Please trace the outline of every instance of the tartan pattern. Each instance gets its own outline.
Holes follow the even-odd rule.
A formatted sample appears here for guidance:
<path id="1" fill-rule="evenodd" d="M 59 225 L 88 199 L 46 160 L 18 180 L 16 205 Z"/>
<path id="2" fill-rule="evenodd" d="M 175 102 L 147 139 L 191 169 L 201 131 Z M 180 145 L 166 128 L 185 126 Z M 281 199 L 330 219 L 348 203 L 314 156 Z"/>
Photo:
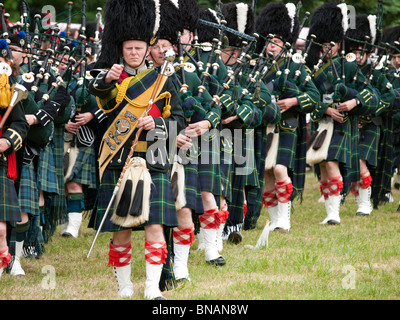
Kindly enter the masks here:
<path id="1" fill-rule="evenodd" d="M 336 177 L 328 178 L 328 182 L 327 186 L 329 189 L 329 196 L 339 196 L 341 191 L 342 191 L 343 185 L 343 180 L 341 176 Z"/>
<path id="2" fill-rule="evenodd" d="M 289 202 L 291 194 L 293 190 L 293 186 L 290 178 L 288 178 L 288 179 L 280 181 L 276 181 L 275 183 L 275 187 L 276 195 L 278 202 L 285 203 Z"/>
<path id="3" fill-rule="evenodd" d="M 276 163 L 286 166 L 290 170 L 294 170 L 294 165 L 296 153 L 297 136 L 297 132 L 287 131 L 280 126 L 279 136 L 279 140 L 278 153 Z"/>
<path id="4" fill-rule="evenodd" d="M 185 245 L 190 245 L 193 243 L 194 239 L 194 225 L 193 223 L 191 227 L 184 228 L 179 226 L 174 228 L 173 229 L 173 242 L 174 244 Z"/>
<path id="5" fill-rule="evenodd" d="M 206 191 L 210 192 L 217 196 L 222 194 L 221 185 L 221 181 L 222 177 L 220 169 L 220 151 L 216 145 L 215 147 L 215 136 L 208 143 L 208 147 L 200 150 L 201 154 L 198 159 L 198 184 L 199 192 Z"/>
<path id="6" fill-rule="evenodd" d="M 130 82 L 126 94 L 127 97 L 132 100 L 134 99 L 144 92 L 153 85 L 158 75 L 158 73 L 153 69 L 146 69 L 145 71 L 141 72 L 133 77 Z M 105 112 L 109 112 L 116 107 L 116 100 L 119 90 L 116 86 L 108 95 L 105 99 L 98 99 L 98 103 L 101 107 Z M 128 102 L 124 99 L 121 103 L 116 109 L 121 110 L 124 105 Z"/>
<path id="7" fill-rule="evenodd" d="M 315 84 L 311 81 L 304 87 L 301 85 L 309 73 L 303 65 L 300 69 L 301 73 L 296 83 L 292 83 L 300 88 L 302 92 L 297 97 L 300 102 L 299 110 L 297 114 L 298 124 L 297 130 L 285 128 L 284 120 L 280 119 L 280 130 L 277 163 L 285 165 L 289 170 L 289 175 L 293 184 L 293 189 L 291 200 L 294 200 L 298 195 L 302 200 L 302 195 L 304 190 L 306 163 L 306 146 L 307 126 L 305 114 L 315 111 L 315 102 L 319 101 L 319 91 Z M 276 77 L 277 68 L 274 65 L 269 71 L 264 81 L 267 85 L 273 81 Z M 290 71 L 288 80 L 291 80 L 299 66 L 299 64 L 291 62 L 289 67 Z M 287 58 L 282 58 L 278 60 L 278 65 L 281 71 L 286 66 Z M 272 92 L 279 95 L 282 92 Z M 289 137 L 292 134 L 297 136 Z"/>
<path id="8" fill-rule="evenodd" d="M 245 191 L 244 186 L 245 176 L 239 175 L 233 175 L 232 184 L 232 200 L 229 204 L 229 210 L 228 225 L 235 225 L 243 222 L 243 216 L 245 196 Z"/>
<path id="9" fill-rule="evenodd" d="M 198 189 L 198 166 L 194 164 L 188 164 L 184 165 L 185 179 L 185 189 L 186 203 L 185 207 L 192 209 L 193 211 L 197 211 L 197 199 L 202 196 L 201 195 Z"/>
<path id="10" fill-rule="evenodd" d="M 321 196 L 323 196 L 325 200 L 327 200 L 330 194 L 330 191 L 329 184 L 328 180 L 321 180 L 319 181 L 320 185 L 320 188 Z"/>
<path id="11" fill-rule="evenodd" d="M 48 193 L 57 194 L 61 193 L 62 188 L 60 191 L 57 178 L 56 167 L 56 163 L 54 155 L 54 151 L 53 140 L 41 151 L 38 163 L 38 189 Z"/>
<path id="12" fill-rule="evenodd" d="M 395 147 L 393 143 L 393 119 L 391 115 L 387 115 L 383 117 L 383 124 L 379 142 L 377 166 L 370 171 L 373 179 L 372 183 L 371 198 L 375 207 L 382 203 L 387 201 L 386 194 L 391 191 L 391 181 L 394 165 L 395 167 Z"/>
<path id="13" fill-rule="evenodd" d="M 131 254 L 132 246 L 131 242 L 129 242 L 124 245 L 115 245 L 111 242 L 110 241 L 109 250 L 109 260 L 108 265 L 114 266 L 117 267 L 121 267 L 129 265 L 131 260 Z"/>
<path id="14" fill-rule="evenodd" d="M 96 159 L 95 150 L 93 146 L 89 147 L 80 146 L 78 149 L 79 151 L 78 155 L 70 176 L 67 182 L 76 182 L 88 187 L 88 188 L 95 189 L 97 185 L 96 164 L 97 166 Z"/>
<path id="15" fill-rule="evenodd" d="M 205 211 L 202 215 L 199 215 L 199 219 L 201 228 L 206 229 L 218 229 L 219 225 L 219 224 L 216 217 L 218 213 L 218 208 L 213 208 L 215 209 L 210 209 Z"/>
<path id="16" fill-rule="evenodd" d="M 15 188 L 12 179 L 7 177 L 7 169 L 4 165 L 0 164 L 0 183 L 1 187 L 0 192 L 0 221 L 5 222 L 9 222 L 13 225 L 16 222 L 20 221 L 21 217 L 20 208 Z"/>
<path id="17" fill-rule="evenodd" d="M 142 230 L 144 226 L 154 224 L 161 224 L 165 226 L 174 227 L 178 225 L 177 216 L 174 198 L 171 184 L 166 173 L 150 171 L 152 179 L 152 183 L 150 199 L 150 209 L 149 220 L 145 223 L 143 225 L 131 228 L 135 230 Z M 97 201 L 97 207 L 94 213 L 94 223 L 93 227 L 97 230 L 109 203 L 114 189 L 120 176 L 121 171 L 119 170 L 106 169 L 99 187 L 99 193 Z M 113 232 L 128 229 L 114 224 L 110 221 L 110 219 L 114 210 L 114 204 L 112 204 L 110 210 L 101 230 L 101 232 Z"/>
<path id="18" fill-rule="evenodd" d="M 278 201 L 275 188 L 271 190 L 265 191 L 263 194 L 263 203 L 265 207 L 274 207 L 278 205 Z"/>
<path id="19" fill-rule="evenodd" d="M 145 260 L 149 263 L 155 265 L 166 264 L 165 260 L 167 256 L 167 246 L 165 241 L 159 242 L 145 240 Z"/>
<path id="20" fill-rule="evenodd" d="M 367 124 L 363 125 L 362 129 L 360 129 L 360 135 L 359 146 L 360 160 L 364 160 L 367 161 L 368 165 L 373 167 L 377 167 L 378 150 L 380 133 L 381 130 L 379 126 L 377 126 L 371 122 Z"/>
<path id="21" fill-rule="evenodd" d="M 39 216 L 40 212 L 39 205 L 39 192 L 37 182 L 38 176 L 35 171 L 33 161 L 28 165 L 22 165 L 20 181 L 18 192 L 18 198 L 20 206 L 21 212 L 25 212 L 31 215 L 35 216 Z"/>
<path id="22" fill-rule="evenodd" d="M 61 224 L 67 221 L 66 210 L 67 205 L 64 190 L 64 164 L 63 160 L 64 156 L 64 125 L 57 125 L 54 130 L 53 141 L 54 143 L 50 145 L 53 149 L 58 188 L 60 190 L 59 194 L 53 195 L 51 199 L 51 204 L 50 217 L 53 223 Z"/>

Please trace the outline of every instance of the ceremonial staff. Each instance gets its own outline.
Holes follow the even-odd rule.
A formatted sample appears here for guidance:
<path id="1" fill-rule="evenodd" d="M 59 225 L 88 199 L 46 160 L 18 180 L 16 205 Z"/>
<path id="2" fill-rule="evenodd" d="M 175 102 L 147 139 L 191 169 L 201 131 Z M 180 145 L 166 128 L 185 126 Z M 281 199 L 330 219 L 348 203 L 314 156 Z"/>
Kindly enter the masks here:
<path id="1" fill-rule="evenodd" d="M 117 183 L 113 191 L 112 196 L 102 219 L 99 226 L 94 239 L 87 255 L 87 259 L 89 257 L 99 234 L 106 219 L 122 182 L 125 172 L 128 167 L 136 146 L 139 140 L 140 135 L 143 130 L 143 126 L 137 130 L 135 138 L 133 142 L 121 173 Z M 164 54 L 164 63 L 158 76 L 156 80 L 154 90 L 148 104 L 147 108 L 142 117 L 146 116 L 152 107 L 157 93 L 162 82 L 163 77 L 166 77 L 167 68 L 168 64 L 173 63 L 175 58 L 175 54 L 173 50 L 169 48 Z"/>
<path id="2" fill-rule="evenodd" d="M 28 97 L 29 93 L 28 91 L 23 85 L 19 84 L 15 84 L 13 87 L 13 95 L 12 97 L 9 105 L 1 120 L 0 125 L 0 130 L 2 130 L 4 125 L 15 105 L 21 101 L 26 99 Z"/>

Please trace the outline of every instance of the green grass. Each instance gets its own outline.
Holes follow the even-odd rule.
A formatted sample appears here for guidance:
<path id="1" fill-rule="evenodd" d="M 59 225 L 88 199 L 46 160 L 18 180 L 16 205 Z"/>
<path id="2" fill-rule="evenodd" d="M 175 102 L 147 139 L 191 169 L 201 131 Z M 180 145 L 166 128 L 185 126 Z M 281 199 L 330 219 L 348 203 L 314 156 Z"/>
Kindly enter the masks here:
<path id="1" fill-rule="evenodd" d="M 400 192 L 393 189 L 394 202 L 383 205 L 368 217 L 355 216 L 356 208 L 353 196 L 349 196 L 341 210 L 341 225 L 335 226 L 318 224 L 325 218 L 324 204 L 316 202 L 320 197 L 317 179 L 312 173 L 307 173 L 303 204 L 295 200 L 291 223 L 292 228 L 290 233 L 285 234 L 270 232 L 268 248 L 252 249 L 248 245 L 255 245 L 267 218 L 267 212 L 263 211 L 256 229 L 242 232 L 244 241 L 237 245 L 225 243 L 223 253 L 227 263 L 223 268 L 206 265 L 203 252 L 197 251 L 198 241 L 194 242 L 189 259 L 191 282 L 182 287 L 163 293 L 169 300 L 282 300 L 396 300 L 400 298 L 400 214 L 396 210 L 399 202 Z M 46 247 L 46 253 L 39 259 L 23 259 L 22 264 L 27 276 L 16 278 L 4 273 L 0 281 L 0 299 L 81 300 L 117 299 L 117 286 L 111 267 L 107 266 L 110 234 L 101 234 L 88 260 L 86 256 L 94 237 L 94 231 L 86 227 L 88 221 L 83 222 L 79 239 L 62 238 L 58 230 Z M 133 299 L 143 299 L 145 276 L 144 245 L 144 233 L 140 231 L 132 233 L 132 279 L 135 291 Z M 48 288 L 48 274 L 46 270 L 55 270 L 55 289 Z"/>

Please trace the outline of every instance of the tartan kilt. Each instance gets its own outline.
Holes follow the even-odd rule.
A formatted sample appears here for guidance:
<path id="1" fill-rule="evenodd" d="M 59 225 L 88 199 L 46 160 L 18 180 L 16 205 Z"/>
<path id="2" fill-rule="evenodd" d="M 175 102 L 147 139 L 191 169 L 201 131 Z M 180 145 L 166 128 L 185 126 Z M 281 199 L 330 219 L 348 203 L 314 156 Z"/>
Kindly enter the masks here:
<path id="1" fill-rule="evenodd" d="M 201 149 L 201 155 L 197 158 L 198 162 L 198 182 L 199 194 L 203 191 L 207 191 L 215 195 L 221 195 L 221 183 L 220 160 L 220 151 L 219 144 L 215 147 L 216 136 L 212 136 L 211 140 L 207 138 L 207 142 L 203 137 L 201 142 L 201 146 L 207 146 L 202 148 Z"/>
<path id="2" fill-rule="evenodd" d="M 377 126 L 371 122 L 367 124 L 363 125 L 362 129 L 360 129 L 359 136 L 359 144 L 360 160 L 365 160 L 369 166 L 375 167 L 377 166 L 378 148 L 379 143 L 380 139 L 380 132 L 381 130 L 379 126 Z"/>
<path id="3" fill-rule="evenodd" d="M 171 184 L 167 173 L 151 171 L 152 183 L 150 201 L 150 208 L 149 221 L 142 225 L 131 228 L 125 228 L 117 225 L 111 222 L 110 219 L 114 210 L 114 203 L 110 208 L 108 215 L 102 227 L 101 232 L 112 232 L 130 229 L 137 230 L 143 230 L 143 226 L 154 224 L 161 224 L 168 227 L 174 227 L 178 226 L 178 223 L 174 197 Z M 122 170 L 109 169 L 105 169 L 100 185 L 94 224 L 94 229 L 97 230 L 108 206 L 112 196 L 112 194 L 120 176 Z"/>
<path id="4" fill-rule="evenodd" d="M 232 192 L 231 188 L 232 180 L 234 172 L 233 155 L 233 144 L 232 140 L 228 137 L 223 136 L 221 137 L 220 166 L 220 173 L 221 181 L 220 185 L 221 187 L 221 191 L 220 196 L 224 197 L 228 203 L 232 200 Z"/>
<path id="5" fill-rule="evenodd" d="M 33 216 L 39 216 L 40 212 L 39 207 L 39 199 L 38 180 L 38 176 L 35 170 L 33 160 L 30 164 L 22 166 L 21 175 L 18 193 L 18 198 L 21 212 L 25 212 Z"/>
<path id="6" fill-rule="evenodd" d="M 351 166 L 351 122 L 352 121 L 348 120 L 343 123 L 343 135 L 342 132 L 342 128 L 340 123 L 334 121 L 334 128 L 332 137 L 328 151 L 327 161 L 337 161 L 345 165 L 345 167 L 350 168 Z"/>
<path id="7" fill-rule="evenodd" d="M 88 188 L 95 189 L 97 188 L 96 161 L 96 156 L 94 147 L 89 147 L 81 146 L 78 148 L 79 152 L 77 158 L 74 165 L 70 176 L 66 182 L 75 182 L 88 187 Z"/>
<path id="8" fill-rule="evenodd" d="M 228 225 L 235 225 L 243 222 L 243 215 L 245 195 L 244 194 L 244 184 L 246 176 L 240 175 L 233 175 L 232 180 L 232 185 L 231 189 L 232 195 L 232 200 L 228 202 L 228 207 L 229 215 L 227 221 Z"/>
<path id="9" fill-rule="evenodd" d="M 16 222 L 21 221 L 21 213 L 19 204 L 16 190 L 12 179 L 7 177 L 7 167 L 0 164 L 0 183 L 2 187 L 0 194 L 0 222 L 9 222 L 13 227 Z"/>
<path id="10" fill-rule="evenodd" d="M 184 165 L 185 183 L 185 191 L 186 203 L 185 207 L 190 209 L 197 212 L 196 207 L 198 197 L 202 197 L 198 189 L 198 165 L 189 163 Z"/>
<path id="11" fill-rule="evenodd" d="M 52 144 L 54 143 L 52 142 L 48 145 L 41 151 L 38 163 L 38 189 L 48 193 L 56 194 L 60 194 L 60 191 L 57 179 L 56 166 Z"/>
<path id="12" fill-rule="evenodd" d="M 286 166 L 289 170 L 293 170 L 294 168 L 296 157 L 297 134 L 297 130 L 290 130 L 283 128 L 280 125 L 279 138 L 278 153 L 277 155 L 276 164 L 280 164 Z"/>
<path id="13" fill-rule="evenodd" d="M 244 137 L 242 141 L 242 146 L 241 150 L 235 150 L 234 150 L 236 155 L 238 151 L 241 153 L 245 152 L 244 154 L 238 154 L 246 158 L 245 163 L 238 167 L 245 167 L 241 171 L 244 177 L 243 184 L 247 186 L 252 186 L 256 187 L 259 186 L 258 171 L 256 165 L 256 140 L 257 134 L 255 129 L 246 129 Z M 246 139 L 250 139 L 250 145 L 247 145 Z"/>

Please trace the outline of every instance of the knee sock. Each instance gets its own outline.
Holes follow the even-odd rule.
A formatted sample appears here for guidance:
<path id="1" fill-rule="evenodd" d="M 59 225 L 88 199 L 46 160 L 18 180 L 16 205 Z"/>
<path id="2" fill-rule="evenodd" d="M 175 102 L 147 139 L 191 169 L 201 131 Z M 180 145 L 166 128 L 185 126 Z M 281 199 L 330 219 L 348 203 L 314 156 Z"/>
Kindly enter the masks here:
<path id="1" fill-rule="evenodd" d="M 263 194 L 263 205 L 268 208 L 269 207 L 273 207 L 277 206 L 278 202 L 275 189 L 271 189 L 273 190 L 265 191 Z"/>
<path id="2" fill-rule="evenodd" d="M 126 243 L 128 244 L 122 245 L 115 245 L 111 242 L 110 241 L 109 254 L 109 260 L 108 265 L 114 266 L 117 267 L 121 267 L 129 265 L 131 260 L 131 251 L 132 247 L 131 242 Z"/>
<path id="3" fill-rule="evenodd" d="M 366 189 L 371 186 L 372 182 L 372 178 L 369 171 L 368 170 L 360 174 L 360 188 L 365 189 Z"/>
<path id="4" fill-rule="evenodd" d="M 190 245 L 193 243 L 194 239 L 194 224 L 192 224 L 192 226 L 185 228 L 181 227 L 177 227 L 173 228 L 173 241 L 175 244 L 184 245 Z"/>
<path id="5" fill-rule="evenodd" d="M 275 187 L 276 195 L 278 202 L 285 203 L 289 202 L 291 194 L 292 194 L 293 190 L 293 186 L 292 182 L 290 178 L 285 179 L 287 180 L 276 181 L 275 183 Z"/>
<path id="6" fill-rule="evenodd" d="M 154 241 L 150 241 L 146 240 L 145 243 L 145 261 L 149 263 L 155 265 L 166 264 L 165 260 L 167 257 L 167 246 L 165 241 L 158 242 Z"/>
<path id="7" fill-rule="evenodd" d="M 200 215 L 199 216 L 199 220 L 201 228 L 206 229 L 218 229 L 219 225 L 219 221 L 216 217 L 219 213 L 218 207 L 213 209 L 210 209 L 205 211 L 204 214 Z"/>
<path id="8" fill-rule="evenodd" d="M 84 194 L 82 193 L 70 193 L 67 197 L 67 211 L 68 213 L 73 212 L 78 213 L 83 211 L 84 209 Z"/>
<path id="9" fill-rule="evenodd" d="M 336 176 L 338 177 L 334 177 L 328 178 L 329 190 L 329 194 L 330 196 L 334 195 L 335 196 L 339 196 L 343 188 L 343 183 L 342 176 Z"/>

